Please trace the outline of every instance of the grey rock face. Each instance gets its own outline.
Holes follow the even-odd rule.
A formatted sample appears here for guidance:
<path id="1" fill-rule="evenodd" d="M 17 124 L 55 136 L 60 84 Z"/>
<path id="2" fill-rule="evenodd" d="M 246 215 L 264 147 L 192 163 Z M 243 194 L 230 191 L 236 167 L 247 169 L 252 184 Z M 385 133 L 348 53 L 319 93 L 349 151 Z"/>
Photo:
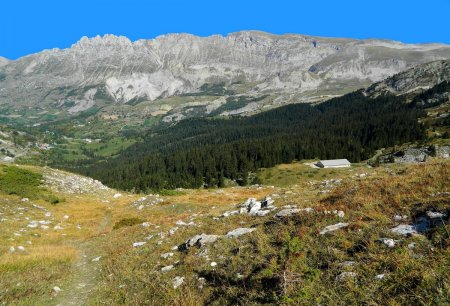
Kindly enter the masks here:
<path id="1" fill-rule="evenodd" d="M 0 67 L 5 65 L 9 63 L 10 61 L 7 59 L 3 57 L 0 57 Z"/>
<path id="2" fill-rule="evenodd" d="M 450 155 L 450 146 L 441 146 L 433 145 L 428 147 L 419 147 L 417 148 L 413 147 L 400 150 L 392 154 L 383 155 L 379 157 L 379 163 L 416 163 L 425 162 L 429 157 L 448 158 Z"/>
<path id="3" fill-rule="evenodd" d="M 403 151 L 399 151 L 399 152 L 393 154 L 393 157 L 394 163 L 412 163 L 425 162 L 430 153 L 427 149 L 422 149 L 410 148 Z"/>
<path id="4" fill-rule="evenodd" d="M 365 90 L 366 95 L 375 96 L 388 93 L 399 95 L 421 89 L 427 89 L 446 80 L 450 80 L 450 63 L 449 59 L 444 61 L 435 61 L 428 63 L 406 70 L 384 80 L 371 86 Z"/>
<path id="5" fill-rule="evenodd" d="M 62 108 L 70 113 L 76 113 L 90 108 L 104 100 L 115 103 L 145 100 L 151 101 L 162 97 L 197 92 L 203 84 L 236 83 L 254 84 L 246 89 L 246 95 L 270 93 L 284 94 L 275 103 L 283 104 L 297 102 L 286 97 L 294 93 L 306 101 L 313 101 L 324 95 L 336 95 L 363 87 L 421 63 L 450 58 L 450 46 L 437 44 L 410 45 L 384 40 L 362 40 L 323 38 L 300 35 L 276 35 L 252 31 L 245 31 L 222 36 L 199 37 L 187 34 L 169 34 L 149 40 L 130 41 L 127 37 L 108 35 L 91 38 L 84 37 L 70 48 L 47 50 L 12 61 L 0 59 L 0 104 L 21 107 L 34 106 Z M 413 86 L 393 81 L 385 87 L 403 90 Z M 257 104 L 248 106 L 243 112 L 254 110 Z"/>
<path id="6" fill-rule="evenodd" d="M 434 146 L 434 155 L 439 158 L 449 158 L 450 156 L 450 146 Z"/>

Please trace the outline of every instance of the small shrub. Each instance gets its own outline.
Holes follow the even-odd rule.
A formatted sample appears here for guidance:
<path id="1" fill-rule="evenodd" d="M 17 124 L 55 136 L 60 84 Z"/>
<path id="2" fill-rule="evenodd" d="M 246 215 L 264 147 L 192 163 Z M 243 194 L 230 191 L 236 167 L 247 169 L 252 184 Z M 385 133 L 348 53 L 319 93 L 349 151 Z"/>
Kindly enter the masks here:
<path id="1" fill-rule="evenodd" d="M 145 220 L 138 218 L 133 217 L 131 218 L 124 218 L 117 222 L 115 224 L 113 228 L 115 230 L 123 227 L 127 227 L 136 225 L 145 222 Z"/>
<path id="2" fill-rule="evenodd" d="M 50 195 L 47 199 L 47 200 L 50 204 L 55 205 L 57 204 L 65 201 L 65 199 L 61 199 L 53 195 Z"/>
<path id="3" fill-rule="evenodd" d="M 299 237 L 294 237 L 290 239 L 285 243 L 285 253 L 288 255 L 293 254 L 297 254 L 301 252 L 303 248 L 303 244 L 300 240 Z"/>
<path id="4" fill-rule="evenodd" d="M 164 189 L 157 192 L 162 196 L 177 196 L 184 195 L 185 193 L 185 192 L 177 190 L 170 190 Z"/>
<path id="5" fill-rule="evenodd" d="M 41 187 L 43 178 L 42 174 L 14 166 L 0 166 L 0 192 L 10 195 L 16 195 L 20 197 L 28 198 L 37 200 L 38 199 L 44 200 L 52 204 L 56 204 L 65 201 L 57 197 L 48 190 L 42 186 Z"/>
<path id="6" fill-rule="evenodd" d="M 23 169 L 13 166 L 1 168 L 0 171 L 0 191 L 4 192 L 11 195 L 16 195 L 24 197 L 32 198 L 36 198 L 39 191 L 38 187 L 41 185 L 42 175 Z"/>

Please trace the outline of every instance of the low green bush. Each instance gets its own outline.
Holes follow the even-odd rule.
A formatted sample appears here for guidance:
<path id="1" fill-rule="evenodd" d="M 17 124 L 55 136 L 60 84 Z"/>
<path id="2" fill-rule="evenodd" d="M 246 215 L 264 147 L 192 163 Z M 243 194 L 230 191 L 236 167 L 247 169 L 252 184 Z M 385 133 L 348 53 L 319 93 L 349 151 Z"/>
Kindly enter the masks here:
<path id="1" fill-rule="evenodd" d="M 124 218 L 117 222 L 115 224 L 113 227 L 114 230 L 124 227 L 134 226 L 135 225 L 145 222 L 145 220 L 138 218 L 133 217 L 131 218 Z"/>

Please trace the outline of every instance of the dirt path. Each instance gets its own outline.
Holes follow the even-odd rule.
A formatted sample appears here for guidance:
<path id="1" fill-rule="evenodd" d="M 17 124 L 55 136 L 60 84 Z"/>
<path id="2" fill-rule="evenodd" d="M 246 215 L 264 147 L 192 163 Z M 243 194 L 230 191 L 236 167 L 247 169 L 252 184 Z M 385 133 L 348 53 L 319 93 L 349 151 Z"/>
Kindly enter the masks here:
<path id="1" fill-rule="evenodd" d="M 67 305 L 86 305 L 91 293 L 96 286 L 100 267 L 101 255 L 100 251 L 96 246 L 97 237 L 90 240 L 80 243 L 76 246 L 79 251 L 79 260 L 74 265 L 74 273 L 69 281 L 65 285 L 54 300 L 52 301 L 52 305 L 66 306 Z M 111 221 L 111 214 L 110 210 L 107 210 L 98 228 L 97 233 L 100 234 L 107 228 Z"/>

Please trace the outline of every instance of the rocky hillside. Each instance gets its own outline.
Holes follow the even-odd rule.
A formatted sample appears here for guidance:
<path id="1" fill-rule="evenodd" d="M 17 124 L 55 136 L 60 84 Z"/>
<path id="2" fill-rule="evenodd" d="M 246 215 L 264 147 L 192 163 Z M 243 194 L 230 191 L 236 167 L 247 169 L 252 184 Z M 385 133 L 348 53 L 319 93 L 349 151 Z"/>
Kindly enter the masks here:
<path id="1" fill-rule="evenodd" d="M 450 46 L 438 44 L 411 45 L 393 41 L 379 40 L 363 40 L 324 38 L 300 35 L 274 35 L 260 32 L 247 31 L 221 36 L 199 37 L 187 34 L 169 34 L 149 40 L 131 41 L 127 38 L 108 35 L 82 39 L 70 48 L 47 50 L 12 61 L 0 60 L 0 105 L 4 108 L 39 107 L 43 109 L 57 108 L 74 114 L 107 103 L 133 103 L 177 95 L 205 92 L 215 95 L 221 93 L 238 95 L 243 94 L 252 97 L 268 94 L 275 95 L 269 104 L 279 104 L 297 102 L 300 97 L 305 101 L 313 101 L 331 95 L 339 95 L 357 88 L 363 87 L 421 63 L 450 58 Z M 254 104 L 241 112 L 249 112 L 257 109 Z M 214 101 L 219 105 L 225 101 Z"/>
<path id="2" fill-rule="evenodd" d="M 25 132 L 21 131 L 14 130 L 5 126 L 0 124 L 0 161 L 8 163 L 17 161 L 15 159 L 25 156 L 30 156 L 36 153 L 36 139 L 31 135 Z"/>
<path id="3" fill-rule="evenodd" d="M 9 60 L 5 58 L 1 57 L 0 58 L 0 66 L 3 66 L 9 63 Z"/>
<path id="4" fill-rule="evenodd" d="M 0 165 L 0 291 L 0 305 L 316 305 L 446 305 L 449 298 L 448 264 L 450 199 L 449 195 L 449 159 L 434 158 L 415 164 L 388 164 L 373 168 L 363 164 L 352 164 L 350 168 L 332 169 L 311 168 L 311 160 L 264 169 L 258 172 L 262 184 L 245 187 L 231 187 L 216 189 L 179 189 L 157 194 L 131 194 L 110 189 L 91 179 L 48 168 Z"/>
<path id="5" fill-rule="evenodd" d="M 435 61 L 418 66 L 399 73 L 380 82 L 374 84 L 366 89 L 365 93 L 372 96 L 376 96 L 388 93 L 397 95 L 401 95 L 413 92 L 426 90 L 439 83 L 450 80 L 450 60 L 444 60 L 440 61 Z"/>

